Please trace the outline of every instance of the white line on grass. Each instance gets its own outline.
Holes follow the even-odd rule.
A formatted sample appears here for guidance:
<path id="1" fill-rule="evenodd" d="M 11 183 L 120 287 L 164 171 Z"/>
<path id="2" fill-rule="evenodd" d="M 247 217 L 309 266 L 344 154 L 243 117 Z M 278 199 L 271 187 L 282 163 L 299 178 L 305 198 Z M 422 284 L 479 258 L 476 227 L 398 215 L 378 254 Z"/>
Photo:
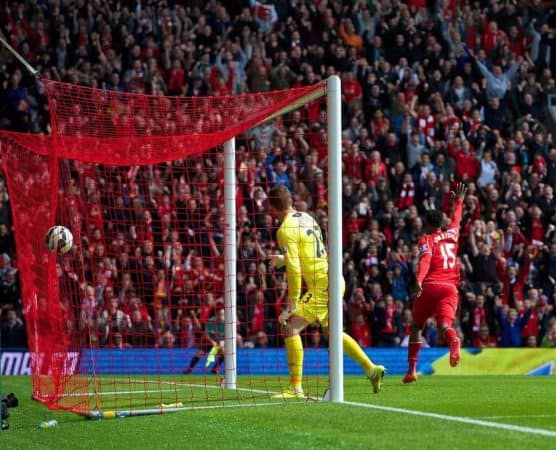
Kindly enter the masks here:
<path id="1" fill-rule="evenodd" d="M 171 392 L 175 393 L 176 391 L 173 389 L 167 389 L 165 390 L 147 390 L 125 391 L 99 392 L 72 393 L 64 395 L 63 398 L 72 397 L 95 396 L 103 396 L 120 395 L 139 394 L 162 393 Z"/>
<path id="2" fill-rule="evenodd" d="M 272 403 L 268 403 L 258 403 L 250 404 L 252 403 L 238 404 L 215 405 L 205 406 L 193 406 L 189 407 L 179 408 L 181 412 L 181 410 L 191 410 L 214 409 L 227 408 L 250 407 L 257 407 L 283 405 L 285 404 L 282 402 L 276 402 Z"/>
<path id="3" fill-rule="evenodd" d="M 234 389 L 229 389 L 222 386 L 196 384 L 192 383 L 172 382 L 163 382 L 160 384 L 168 384 L 173 385 L 179 387 L 196 387 L 201 388 L 225 390 L 229 391 L 230 390 L 234 390 L 242 392 L 249 392 L 265 394 L 274 394 L 276 393 L 267 390 L 263 390 L 247 388 L 243 388 L 237 387 Z"/>
<path id="4" fill-rule="evenodd" d="M 526 415 L 512 415 L 490 416 L 484 416 L 478 418 L 480 419 L 496 419 L 517 418 L 556 418 L 556 414 L 530 414 Z"/>
<path id="5" fill-rule="evenodd" d="M 491 428 L 503 429 L 505 430 L 531 434 L 541 436 L 556 437 L 556 431 L 547 430 L 545 429 L 528 427 L 487 421 L 464 417 L 446 415 L 421 411 L 385 406 L 346 401 L 344 404 L 385 411 L 411 415 L 429 417 L 441 420 L 463 423 L 481 426 Z"/>
<path id="6" fill-rule="evenodd" d="M 112 396 L 138 394 L 159 393 L 168 393 L 170 392 L 178 394 L 177 389 L 161 389 L 159 390 L 151 390 L 107 391 L 103 391 L 83 393 L 74 393 L 63 395 L 64 398 L 72 397 L 93 396 Z M 177 388 L 182 387 L 190 387 L 225 390 L 227 391 L 234 390 L 242 392 L 248 392 L 269 395 L 274 395 L 279 393 L 274 391 L 235 387 L 235 389 L 229 389 L 222 386 L 206 385 L 188 383 L 172 382 L 166 382 L 162 381 L 159 383 L 155 381 L 145 381 L 145 383 L 153 383 L 169 385 L 173 386 Z M 306 395 L 305 399 L 320 402 L 323 398 Z M 256 406 L 259 404 L 250 404 L 250 406 Z M 197 407 L 192 407 L 192 409 L 200 409 Z M 229 398 L 228 400 L 234 400 L 234 398 Z"/>
<path id="7" fill-rule="evenodd" d="M 234 390 L 242 392 L 248 392 L 272 395 L 277 393 L 272 391 L 237 387 L 234 389 L 229 389 L 222 386 L 208 385 L 196 384 L 190 383 L 170 382 L 160 381 L 162 382 L 148 381 L 142 382 L 136 382 L 143 384 L 151 383 L 152 384 L 160 384 L 173 386 L 177 388 L 184 388 L 188 387 L 195 388 L 214 389 L 230 391 L 230 390 Z M 63 398 L 70 397 L 93 396 L 102 395 L 100 396 L 119 395 L 157 393 L 163 393 L 172 392 L 177 393 L 177 389 L 162 389 L 158 390 L 146 390 L 112 391 L 103 391 L 83 393 L 73 393 L 64 395 Z"/>

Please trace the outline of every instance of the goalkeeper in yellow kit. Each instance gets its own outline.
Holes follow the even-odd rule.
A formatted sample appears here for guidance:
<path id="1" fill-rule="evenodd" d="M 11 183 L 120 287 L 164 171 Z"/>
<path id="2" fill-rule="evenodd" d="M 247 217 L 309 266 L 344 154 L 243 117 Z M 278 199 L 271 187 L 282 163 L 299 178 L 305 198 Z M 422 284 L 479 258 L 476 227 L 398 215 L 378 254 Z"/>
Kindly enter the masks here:
<path id="1" fill-rule="evenodd" d="M 328 326 L 328 266 L 327 253 L 320 228 L 312 216 L 306 213 L 297 211 L 292 207 L 292 199 L 289 191 L 284 185 L 276 185 L 270 190 L 269 197 L 270 212 L 280 220 L 280 226 L 277 233 L 278 245 L 283 254 L 271 256 L 271 266 L 280 267 L 285 264 L 288 289 L 288 307 L 278 316 L 285 335 L 285 344 L 290 375 L 290 384 L 288 390 L 274 397 L 281 398 L 298 398 L 304 396 L 302 388 L 303 348 L 300 333 L 309 323 L 320 322 L 326 333 Z M 343 345 L 345 353 L 361 366 L 372 383 L 374 393 L 381 392 L 385 370 L 383 366 L 373 364 L 355 340 L 343 332 Z M 305 284 L 307 291 L 302 295 L 302 280 Z"/>

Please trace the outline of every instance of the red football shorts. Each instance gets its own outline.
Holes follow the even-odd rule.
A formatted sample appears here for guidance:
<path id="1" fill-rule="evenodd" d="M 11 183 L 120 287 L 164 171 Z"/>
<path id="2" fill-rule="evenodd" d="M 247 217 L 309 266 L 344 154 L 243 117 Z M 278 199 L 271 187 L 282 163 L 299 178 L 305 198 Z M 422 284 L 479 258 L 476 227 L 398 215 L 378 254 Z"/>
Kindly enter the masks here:
<path id="1" fill-rule="evenodd" d="M 414 299 L 413 310 L 412 309 L 414 323 L 422 328 L 426 321 L 431 316 L 435 317 L 438 325 L 444 324 L 451 326 L 454 320 L 456 314 L 458 302 L 458 291 L 455 285 L 443 284 L 424 284 L 421 296 Z"/>

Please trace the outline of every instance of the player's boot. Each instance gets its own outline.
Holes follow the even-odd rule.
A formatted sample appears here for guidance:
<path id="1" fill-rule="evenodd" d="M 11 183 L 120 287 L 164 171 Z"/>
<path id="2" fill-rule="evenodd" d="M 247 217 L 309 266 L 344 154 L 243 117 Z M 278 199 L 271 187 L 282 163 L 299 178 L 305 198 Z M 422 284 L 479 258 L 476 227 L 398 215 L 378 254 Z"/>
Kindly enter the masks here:
<path id="1" fill-rule="evenodd" d="M 373 392 L 376 394 L 382 391 L 383 387 L 383 379 L 386 371 L 384 366 L 380 365 L 376 365 L 373 370 L 374 370 L 373 375 L 367 374 L 367 376 L 371 383 L 373 388 Z"/>
<path id="2" fill-rule="evenodd" d="M 450 346 L 450 365 L 453 367 L 457 366 L 460 360 L 460 339 L 456 337 L 456 338 L 451 341 Z"/>
<path id="3" fill-rule="evenodd" d="M 300 388 L 295 388 L 289 385 L 288 389 L 287 389 L 280 393 L 276 394 L 271 397 L 273 399 L 286 399 L 301 398 L 305 398 L 305 396 L 302 389 Z"/>
<path id="4" fill-rule="evenodd" d="M 416 372 L 409 372 L 404 376 L 403 381 L 404 384 L 415 382 L 417 381 L 418 377 Z"/>

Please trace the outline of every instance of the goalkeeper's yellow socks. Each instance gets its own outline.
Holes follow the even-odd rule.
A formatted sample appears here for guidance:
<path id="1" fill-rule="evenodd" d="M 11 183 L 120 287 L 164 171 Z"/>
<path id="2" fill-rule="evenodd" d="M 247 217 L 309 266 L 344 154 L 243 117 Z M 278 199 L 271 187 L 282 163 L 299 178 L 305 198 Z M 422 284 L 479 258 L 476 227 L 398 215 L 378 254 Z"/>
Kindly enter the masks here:
<path id="1" fill-rule="evenodd" d="M 301 338 L 298 334 L 290 337 L 286 337 L 284 341 L 287 355 L 287 359 L 290 375 L 290 386 L 295 390 L 301 391 L 302 387 L 303 356 L 303 347 Z"/>
<path id="2" fill-rule="evenodd" d="M 347 355 L 361 366 L 364 370 L 366 374 L 370 377 L 374 376 L 374 370 L 375 366 L 372 362 L 364 352 L 357 342 L 350 336 L 344 332 L 343 335 L 343 345 L 344 351 Z"/>

